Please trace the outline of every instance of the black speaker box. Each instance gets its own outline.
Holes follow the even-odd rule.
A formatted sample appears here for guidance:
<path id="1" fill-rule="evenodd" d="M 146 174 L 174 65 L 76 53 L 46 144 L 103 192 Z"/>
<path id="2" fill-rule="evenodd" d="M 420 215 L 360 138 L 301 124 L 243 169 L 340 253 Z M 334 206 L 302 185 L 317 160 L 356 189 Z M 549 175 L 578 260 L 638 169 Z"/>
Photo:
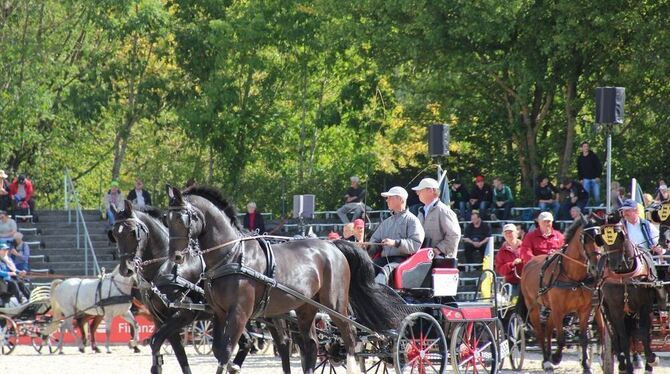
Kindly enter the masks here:
<path id="1" fill-rule="evenodd" d="M 428 142 L 429 148 L 429 152 L 430 156 L 438 156 L 449 155 L 449 129 L 448 125 L 438 124 L 429 126 Z"/>
<path id="2" fill-rule="evenodd" d="M 596 89 L 596 124 L 623 124 L 624 118 L 625 88 L 621 87 L 600 87 Z"/>

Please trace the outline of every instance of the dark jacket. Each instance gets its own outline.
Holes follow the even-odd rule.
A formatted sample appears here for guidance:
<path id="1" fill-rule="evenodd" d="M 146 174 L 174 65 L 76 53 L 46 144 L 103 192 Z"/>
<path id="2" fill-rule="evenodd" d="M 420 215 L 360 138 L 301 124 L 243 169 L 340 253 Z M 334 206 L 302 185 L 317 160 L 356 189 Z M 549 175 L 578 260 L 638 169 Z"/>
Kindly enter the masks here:
<path id="1" fill-rule="evenodd" d="M 145 205 L 152 205 L 151 198 L 151 196 L 149 192 L 143 189 L 142 190 L 142 195 L 144 199 Z M 127 194 L 127 199 L 134 203 L 136 202 L 137 196 L 136 191 L 134 188 Z"/>
<path id="2" fill-rule="evenodd" d="M 601 163 L 599 159 L 595 153 L 589 151 L 587 156 L 580 154 L 577 159 L 577 163 L 578 177 L 579 180 L 586 179 L 591 179 L 600 178 L 602 174 L 602 168 Z"/>
<path id="3" fill-rule="evenodd" d="M 482 188 L 483 189 L 480 189 L 475 185 L 470 195 L 470 199 L 477 199 L 479 203 L 480 202 L 492 202 L 493 193 L 491 185 L 485 183 Z"/>
<path id="4" fill-rule="evenodd" d="M 571 196 L 569 197 L 573 196 L 577 197 L 577 201 L 583 202 L 584 201 L 588 201 L 589 197 L 589 196 L 588 192 L 584 189 L 583 185 L 577 181 L 572 181 L 571 184 L 570 188 L 564 187 L 563 190 L 567 192 Z"/>

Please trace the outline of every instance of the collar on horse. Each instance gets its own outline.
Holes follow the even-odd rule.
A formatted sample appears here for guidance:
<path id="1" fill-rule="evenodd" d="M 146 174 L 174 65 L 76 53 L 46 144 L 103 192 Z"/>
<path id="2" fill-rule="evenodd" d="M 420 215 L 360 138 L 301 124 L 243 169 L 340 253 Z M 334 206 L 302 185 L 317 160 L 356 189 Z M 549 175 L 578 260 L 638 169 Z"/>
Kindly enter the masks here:
<path id="1" fill-rule="evenodd" d="M 551 288 L 568 289 L 575 291 L 580 288 L 592 289 L 592 288 L 595 283 L 595 279 L 589 274 L 582 280 L 576 280 L 570 279 L 564 271 L 563 264 L 563 259 L 567 259 L 583 267 L 588 267 L 588 256 L 584 253 L 586 261 L 585 263 L 570 257 L 565 253 L 568 246 L 566 243 L 560 250 L 549 255 L 545 260 L 541 268 L 539 284 L 539 295 L 542 295 L 548 292 Z M 546 271 L 553 262 L 557 262 L 558 270 L 558 274 L 553 272 L 547 284 L 545 286 L 544 277 Z M 566 281 L 559 279 L 562 275 L 569 280 Z"/>

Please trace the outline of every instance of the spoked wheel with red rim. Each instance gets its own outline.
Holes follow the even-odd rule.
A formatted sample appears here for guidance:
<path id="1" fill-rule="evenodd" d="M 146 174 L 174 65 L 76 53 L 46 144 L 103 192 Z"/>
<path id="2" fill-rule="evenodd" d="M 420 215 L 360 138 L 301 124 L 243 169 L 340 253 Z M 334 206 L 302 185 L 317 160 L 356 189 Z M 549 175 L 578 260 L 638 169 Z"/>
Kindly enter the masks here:
<path id="1" fill-rule="evenodd" d="M 496 373 L 498 368 L 498 352 L 495 338 L 486 322 L 478 321 L 472 321 L 468 322 L 460 323 L 454 328 L 450 341 L 450 353 L 451 361 L 454 372 L 459 373 L 472 373 L 477 374 Z"/>
<path id="2" fill-rule="evenodd" d="M 397 374 L 401 374 L 405 373 L 410 374 L 440 374 L 445 372 L 447 364 L 447 341 L 440 325 L 435 318 L 425 313 L 417 312 L 409 315 L 404 319 L 398 331 L 398 337 L 395 344 L 394 351 L 394 366 Z"/>

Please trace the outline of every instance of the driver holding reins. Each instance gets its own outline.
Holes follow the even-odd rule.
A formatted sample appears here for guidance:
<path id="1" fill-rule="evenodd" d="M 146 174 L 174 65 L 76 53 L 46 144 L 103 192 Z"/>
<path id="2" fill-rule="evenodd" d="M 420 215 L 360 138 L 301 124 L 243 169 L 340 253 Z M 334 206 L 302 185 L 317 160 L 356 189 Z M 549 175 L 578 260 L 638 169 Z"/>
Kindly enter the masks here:
<path id="1" fill-rule="evenodd" d="M 632 199 L 625 199 L 621 205 L 620 210 L 623 217 L 622 223 L 631 243 L 637 247 L 643 249 L 643 255 L 641 256 L 647 263 L 649 269 L 651 281 L 663 281 L 658 277 L 658 273 L 652 255 L 662 255 L 667 251 L 658 244 L 659 234 L 658 228 L 647 220 L 640 217 L 638 211 L 638 205 L 636 201 Z M 663 288 L 656 287 L 658 300 L 661 306 L 661 309 L 665 309 L 666 296 Z"/>

